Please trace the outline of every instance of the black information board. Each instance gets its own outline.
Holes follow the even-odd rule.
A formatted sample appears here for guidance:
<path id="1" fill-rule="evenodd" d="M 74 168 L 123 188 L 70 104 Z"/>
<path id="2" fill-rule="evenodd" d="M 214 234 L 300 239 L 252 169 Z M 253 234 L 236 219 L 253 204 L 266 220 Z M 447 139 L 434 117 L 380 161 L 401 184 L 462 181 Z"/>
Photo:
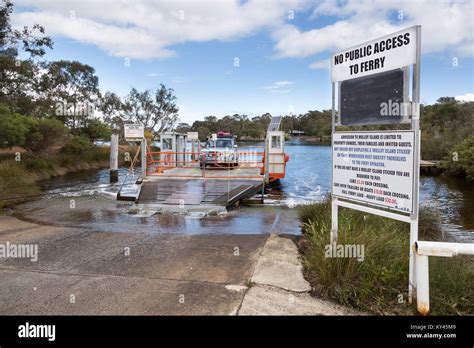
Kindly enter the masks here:
<path id="1" fill-rule="evenodd" d="M 344 81 L 340 83 L 340 121 L 341 125 L 354 125 L 397 124 L 407 120 L 407 104 L 403 104 L 404 100 L 404 91 L 405 85 L 403 68 L 389 71 Z"/>

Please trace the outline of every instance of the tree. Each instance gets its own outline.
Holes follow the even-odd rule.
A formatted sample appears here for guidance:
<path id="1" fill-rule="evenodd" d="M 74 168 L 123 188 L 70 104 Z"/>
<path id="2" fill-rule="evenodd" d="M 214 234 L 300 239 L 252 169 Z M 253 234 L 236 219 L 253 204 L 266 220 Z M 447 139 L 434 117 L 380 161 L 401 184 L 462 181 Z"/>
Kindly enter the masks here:
<path id="1" fill-rule="evenodd" d="M 30 114 L 35 107 L 36 86 L 38 74 L 44 63 L 37 60 L 46 54 L 46 49 L 54 47 L 51 39 L 44 35 L 45 31 L 43 27 L 35 23 L 32 28 L 25 27 L 21 30 L 13 30 L 10 23 L 10 19 L 13 9 L 13 5 L 11 1 L 7 0 L 2 0 L 0 7 L 0 102 L 8 104 L 14 112 L 19 112 L 22 114 Z M 22 51 L 27 59 L 19 59 L 19 51 Z"/>
<path id="2" fill-rule="evenodd" d="M 207 116 L 204 118 L 204 122 L 211 123 L 216 123 L 218 120 L 216 116 Z"/>
<path id="3" fill-rule="evenodd" d="M 112 133 L 111 128 L 107 123 L 103 122 L 100 119 L 95 118 L 91 119 L 88 119 L 85 124 L 81 129 L 81 135 L 85 136 L 91 140 L 106 139 L 110 139 Z"/>
<path id="4" fill-rule="evenodd" d="M 469 102 L 461 103 L 450 97 L 441 97 L 434 105 L 424 105 L 421 109 L 421 154 L 423 159 L 430 160 L 441 160 L 453 146 L 460 143 L 465 139 L 474 133 L 474 102 Z"/>
<path id="5" fill-rule="evenodd" d="M 28 117 L 30 122 L 34 121 L 34 127 L 31 127 L 30 133 L 29 133 L 25 143 L 26 148 L 34 152 L 49 152 L 49 153 L 58 151 L 66 142 L 70 135 L 69 129 L 63 125 L 63 123 L 56 119 L 51 118 L 39 119 Z"/>
<path id="6" fill-rule="evenodd" d="M 126 116 L 126 121 L 130 122 L 143 124 L 146 129 L 157 134 L 161 134 L 164 130 L 172 128 L 178 119 L 178 108 L 176 104 L 177 99 L 174 95 L 174 89 L 167 89 L 162 83 L 154 94 L 149 90 L 141 92 L 134 88 L 130 92 L 126 98 L 124 104 L 124 109 Z"/>
<path id="7" fill-rule="evenodd" d="M 466 176 L 467 180 L 474 181 L 474 135 L 467 138 L 462 142 L 454 146 L 449 152 L 445 159 L 442 163 L 443 168 L 445 168 L 448 173 L 452 175 L 461 175 Z"/>
<path id="8" fill-rule="evenodd" d="M 39 83 L 39 89 L 41 92 L 40 103 L 40 111 L 42 115 L 54 115 L 61 118 L 73 131 L 84 123 L 85 119 L 93 115 L 97 105 L 100 101 L 100 92 L 98 86 L 98 78 L 95 74 L 95 69 L 88 65 L 75 61 L 67 61 L 61 60 L 52 62 L 47 64 L 47 72 L 41 76 Z"/>
<path id="9" fill-rule="evenodd" d="M 25 116 L 17 113 L 13 113 L 8 105 L 4 104 L 0 104 L 0 147 L 8 147 L 19 146 L 35 152 L 58 149 L 63 145 L 67 139 L 70 131 L 58 120 L 49 118 L 43 119 L 39 119 L 29 116 Z"/>
<path id="10" fill-rule="evenodd" d="M 31 123 L 26 116 L 21 115 L 17 113 L 13 113 L 8 105 L 0 103 L 0 146 L 1 148 L 17 146 L 24 147 L 26 142 L 26 140 L 31 131 L 31 128 L 37 125 Z"/>
<path id="11" fill-rule="evenodd" d="M 100 112 L 104 115 L 104 121 L 109 124 L 112 128 L 117 129 L 123 132 L 123 121 L 125 117 L 124 104 L 121 98 L 116 94 L 112 92 L 107 92 L 101 96 L 101 99 L 99 107 Z"/>

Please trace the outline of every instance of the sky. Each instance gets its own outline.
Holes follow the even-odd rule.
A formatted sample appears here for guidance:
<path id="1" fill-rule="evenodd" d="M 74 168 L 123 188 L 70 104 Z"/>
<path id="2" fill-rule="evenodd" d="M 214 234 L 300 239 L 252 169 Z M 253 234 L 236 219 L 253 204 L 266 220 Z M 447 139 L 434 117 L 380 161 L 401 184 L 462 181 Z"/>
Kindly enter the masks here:
<path id="1" fill-rule="evenodd" d="M 255 116 L 268 112 L 274 115 L 305 113 L 310 110 L 330 109 L 331 103 L 329 60 L 331 53 L 418 24 L 422 26 L 421 96 L 422 103 L 433 103 L 441 96 L 451 96 L 463 101 L 474 101 L 474 1 L 418 0 L 395 1 L 389 0 L 333 0 L 251 0 L 243 1 L 221 0 L 209 1 L 153 0 L 14 0 L 15 8 L 11 23 L 17 28 L 41 24 L 54 42 L 54 49 L 48 52 L 45 58 L 49 60 L 76 60 L 95 67 L 101 91 L 112 91 L 124 97 L 133 86 L 140 90 L 157 88 L 161 83 L 174 90 L 178 101 L 180 121 L 191 123 L 208 115 L 223 116 L 237 113 Z"/>

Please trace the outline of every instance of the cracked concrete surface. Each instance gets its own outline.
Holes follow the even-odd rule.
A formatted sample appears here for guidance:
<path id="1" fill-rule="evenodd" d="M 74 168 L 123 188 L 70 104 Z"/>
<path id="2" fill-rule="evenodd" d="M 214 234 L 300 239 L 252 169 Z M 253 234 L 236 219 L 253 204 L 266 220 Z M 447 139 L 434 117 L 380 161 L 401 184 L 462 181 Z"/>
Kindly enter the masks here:
<path id="1" fill-rule="evenodd" d="M 297 249 L 293 242 L 289 239 L 275 235 L 271 235 L 267 240 L 264 246 L 263 251 L 258 261 L 253 275 L 251 280 L 257 284 L 268 285 L 296 292 L 307 292 L 311 290 L 310 284 L 304 279 L 302 271 L 302 266 L 299 260 L 299 254 Z"/>
<path id="2" fill-rule="evenodd" d="M 40 225 L 23 221 L 7 216 L 0 216 L 0 243 L 38 244 L 38 262 L 25 258 L 0 258 L 0 315 L 94 315 L 334 315 L 357 314 L 327 301 L 316 299 L 309 295 L 310 285 L 303 277 L 301 264 L 296 246 L 290 239 L 274 235 L 215 235 L 152 234 L 141 232 L 131 232 L 97 231 L 87 229 Z"/>
<path id="3" fill-rule="evenodd" d="M 327 301 L 312 297 L 309 293 L 312 286 L 303 278 L 302 267 L 296 245 L 289 239 L 272 234 L 267 240 L 264 246 L 251 279 L 254 284 L 246 293 L 237 315 L 355 315 L 359 313 Z"/>
<path id="4" fill-rule="evenodd" d="M 26 222 L 7 216 L 0 216 L 0 243 L 38 244 L 38 262 L 25 258 L 0 258 L 0 315 L 205 315 L 227 315 L 234 312 L 241 304 L 246 283 L 251 276 L 262 247 L 269 235 L 209 235 L 151 234 L 140 232 L 112 232 L 101 232 L 85 229 L 47 226 Z M 236 255 L 235 247 L 240 251 Z"/>

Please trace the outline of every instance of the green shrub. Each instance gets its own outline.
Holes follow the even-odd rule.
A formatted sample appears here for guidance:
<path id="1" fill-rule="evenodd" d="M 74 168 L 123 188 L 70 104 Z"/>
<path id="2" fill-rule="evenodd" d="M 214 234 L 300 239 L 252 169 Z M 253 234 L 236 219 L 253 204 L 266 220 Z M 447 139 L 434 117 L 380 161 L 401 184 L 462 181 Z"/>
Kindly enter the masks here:
<path id="1" fill-rule="evenodd" d="M 58 161 L 57 157 L 32 157 L 30 158 L 26 158 L 23 162 L 24 165 L 27 170 L 39 172 L 47 170 L 52 169 L 58 168 L 60 166 L 60 162 Z"/>
<path id="2" fill-rule="evenodd" d="M 430 160 L 442 160 L 448 152 L 451 156 L 450 151 L 455 145 L 459 144 L 474 133 L 474 102 L 459 102 L 451 97 L 442 97 L 437 100 L 437 103 L 423 106 L 421 112 L 421 155 L 423 159 Z"/>
<path id="3" fill-rule="evenodd" d="M 460 175 L 465 176 L 469 180 L 474 180 L 474 135 L 472 135 L 459 144 L 458 144 L 451 148 L 447 155 L 442 163 L 442 167 L 445 169 L 448 174 L 455 175 Z"/>
<path id="4" fill-rule="evenodd" d="M 29 170 L 44 170 L 49 169 L 49 165 L 47 161 L 45 159 L 41 158 L 29 158 L 31 159 L 26 159 L 24 162 L 24 166 Z"/>
<path id="5" fill-rule="evenodd" d="M 38 152 L 56 146 L 61 148 L 70 133 L 69 129 L 58 120 L 49 118 L 45 119 L 38 119 L 28 116 L 26 116 L 11 112 L 10 108 L 4 104 L 0 104 L 0 147 L 8 147 L 17 146 L 24 147 L 34 152 Z"/>
<path id="6" fill-rule="evenodd" d="M 93 144 L 90 141 L 90 140 L 84 137 L 80 136 L 75 136 L 69 140 L 65 145 L 62 150 L 63 153 L 70 155 L 87 155 L 87 152 L 91 150 L 93 148 Z"/>
<path id="7" fill-rule="evenodd" d="M 85 126 L 81 128 L 80 133 L 91 140 L 104 139 L 110 139 L 112 132 L 110 126 L 103 122 L 98 119 L 91 119 L 87 121 Z"/>
<path id="8" fill-rule="evenodd" d="M 0 162 L 0 209 L 16 203 L 24 201 L 24 196 L 30 196 L 39 192 L 39 188 L 34 184 L 34 179 L 19 162 L 11 161 Z"/>
<path id="9" fill-rule="evenodd" d="M 418 232 L 420 241 L 421 240 L 441 241 L 445 239 L 444 233 L 442 227 L 442 223 L 439 211 L 435 207 L 427 206 L 423 206 L 420 208 L 419 219 L 419 230 Z"/>
<path id="10" fill-rule="evenodd" d="M 34 152 L 38 152 L 44 150 L 54 147 L 62 147 L 66 141 L 70 132 L 68 128 L 64 124 L 58 120 L 50 118 L 46 119 L 41 119 L 37 120 L 36 126 L 30 133 L 26 142 L 27 147 Z"/>
<path id="11" fill-rule="evenodd" d="M 415 312 L 414 307 L 398 301 L 407 299 L 409 252 L 409 231 L 408 224 L 389 219 L 344 208 L 339 208 L 338 244 L 358 244 L 364 246 L 364 259 L 361 263 L 355 258 L 342 257 L 340 258 L 326 257 L 325 249 L 329 242 L 331 226 L 331 202 L 327 200 L 321 203 L 303 207 L 299 210 L 300 218 L 303 222 L 304 248 L 301 248 L 306 277 L 313 287 L 317 295 L 360 310 L 381 314 L 407 314 Z M 430 292 L 432 313 L 445 315 L 466 314 L 474 314 L 474 265 L 472 258 L 454 258 L 450 259 L 430 257 Z M 439 235 L 439 232 L 429 231 L 430 227 L 422 226 L 419 239 L 432 235 Z M 428 219 L 432 211 L 421 214 L 424 220 Z"/>
<path id="12" fill-rule="evenodd" d="M 19 146 L 24 147 L 28 137 L 32 130 L 36 129 L 37 123 L 34 119 L 12 112 L 8 106 L 4 104 L 0 104 L 0 147 L 8 147 Z"/>

